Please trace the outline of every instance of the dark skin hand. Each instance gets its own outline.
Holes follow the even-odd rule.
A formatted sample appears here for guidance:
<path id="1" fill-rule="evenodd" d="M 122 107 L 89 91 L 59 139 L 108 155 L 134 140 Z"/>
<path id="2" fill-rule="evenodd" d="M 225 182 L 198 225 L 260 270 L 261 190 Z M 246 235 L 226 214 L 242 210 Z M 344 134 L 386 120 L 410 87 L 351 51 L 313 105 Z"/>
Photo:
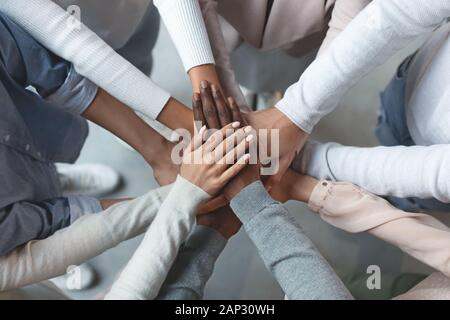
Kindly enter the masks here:
<path id="1" fill-rule="evenodd" d="M 208 129 L 220 129 L 232 122 L 236 121 L 241 123 L 241 126 L 246 126 L 248 121 L 243 117 L 237 104 L 233 98 L 228 98 L 228 103 L 226 102 L 224 97 L 220 90 L 215 85 L 211 85 L 206 81 L 202 81 L 202 84 L 200 88 L 200 94 L 194 92 L 193 99 L 193 107 L 194 119 L 197 124 L 200 124 L 199 127 L 206 125 Z M 223 195 L 213 199 L 201 207 L 200 214 L 206 214 L 226 205 L 229 201 Z"/>
<path id="2" fill-rule="evenodd" d="M 240 221 L 233 212 L 229 206 L 225 206 L 209 214 L 197 216 L 197 224 L 206 226 L 216 230 L 226 239 L 228 240 L 237 233 L 240 229 L 242 225 Z"/>

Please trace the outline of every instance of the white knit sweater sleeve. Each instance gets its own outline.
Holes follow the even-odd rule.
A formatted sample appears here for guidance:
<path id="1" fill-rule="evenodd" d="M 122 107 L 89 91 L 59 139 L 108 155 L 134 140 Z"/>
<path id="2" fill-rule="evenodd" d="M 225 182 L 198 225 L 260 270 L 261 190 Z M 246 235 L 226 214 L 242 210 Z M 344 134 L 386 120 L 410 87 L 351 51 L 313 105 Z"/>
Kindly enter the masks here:
<path id="1" fill-rule="evenodd" d="M 196 66 L 215 63 L 208 36 L 198 0 L 154 0 L 154 4 L 158 9 L 163 20 L 182 60 L 186 71 Z"/>
<path id="2" fill-rule="evenodd" d="M 179 248 L 188 236 L 195 222 L 195 217 L 198 205 L 203 201 L 209 198 L 208 194 L 179 175 L 169 194 L 162 205 L 154 221 L 147 231 L 144 239 L 123 271 L 105 298 L 109 300 L 152 300 L 156 298 L 178 254 Z"/>
<path id="3" fill-rule="evenodd" d="M 78 73 L 87 78 L 119 100 L 136 110 L 155 120 L 168 101 L 171 96 L 144 74 L 117 53 L 98 36 L 84 25 L 80 23 L 74 23 L 74 18 L 59 6 L 50 0 L 0 0 L 0 10 L 29 33 L 43 45 L 57 55 L 72 63 Z"/>
<path id="4" fill-rule="evenodd" d="M 151 191 L 135 200 L 121 202 L 100 213 L 88 214 L 81 217 L 70 226 L 59 231 L 50 237 L 43 240 L 29 242 L 25 245 L 0 258 L 0 291 L 10 290 L 49 279 L 66 273 L 68 266 L 79 265 L 112 248 L 124 241 L 132 238 L 145 232 L 152 223 L 164 199 L 170 191 L 171 185 Z"/>
<path id="5" fill-rule="evenodd" d="M 333 110 L 346 91 L 377 66 L 383 63 L 397 51 L 405 46 L 419 35 L 431 31 L 441 24 L 446 18 L 450 17 L 450 0 L 375 0 L 363 10 L 334 41 L 326 52 L 317 59 L 306 71 L 301 77 L 299 81 L 288 89 L 283 100 L 277 104 L 278 109 L 302 129 L 309 133 L 322 117 Z"/>

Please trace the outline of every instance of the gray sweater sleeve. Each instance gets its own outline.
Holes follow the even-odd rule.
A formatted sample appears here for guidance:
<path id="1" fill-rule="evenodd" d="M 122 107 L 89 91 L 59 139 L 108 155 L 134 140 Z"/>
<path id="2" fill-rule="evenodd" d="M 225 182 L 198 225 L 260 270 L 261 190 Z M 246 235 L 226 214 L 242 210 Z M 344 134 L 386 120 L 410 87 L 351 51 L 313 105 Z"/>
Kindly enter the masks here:
<path id="1" fill-rule="evenodd" d="M 177 258 L 157 297 L 158 300 L 202 300 L 204 289 L 213 272 L 215 263 L 221 253 L 227 244 L 227 240 L 221 236 L 218 232 L 213 229 L 203 226 L 197 225 L 194 231 L 187 241 L 180 250 Z"/>
<path id="2" fill-rule="evenodd" d="M 327 262 L 321 255 L 296 221 L 282 205 L 271 198 L 259 180 L 243 189 L 231 202 L 232 209 L 242 222 L 249 236 L 256 246 L 266 266 L 275 277 L 289 299 L 297 300 L 336 299 L 352 299 L 351 295 Z"/>

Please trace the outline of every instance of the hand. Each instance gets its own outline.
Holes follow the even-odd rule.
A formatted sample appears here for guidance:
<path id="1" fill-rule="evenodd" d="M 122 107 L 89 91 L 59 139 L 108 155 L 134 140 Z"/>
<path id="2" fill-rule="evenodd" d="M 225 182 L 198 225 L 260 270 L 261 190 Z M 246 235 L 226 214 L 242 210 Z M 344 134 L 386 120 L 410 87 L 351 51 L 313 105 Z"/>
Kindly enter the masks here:
<path id="1" fill-rule="evenodd" d="M 250 157 L 246 152 L 249 145 L 254 138 L 249 133 L 253 130 L 249 127 L 238 129 L 241 123 L 235 122 L 214 133 L 204 144 L 203 141 L 206 134 L 206 127 L 202 127 L 200 131 L 195 135 L 190 144 L 185 150 L 183 156 L 183 162 L 180 172 L 181 176 L 188 180 L 199 187 L 212 196 L 216 194 L 235 176 L 248 164 Z"/>
<path id="2" fill-rule="evenodd" d="M 211 87 L 207 81 L 202 81 L 202 85 L 200 89 L 200 94 L 195 93 L 193 97 L 193 106 L 194 118 L 196 122 L 201 124 L 200 127 L 205 125 L 210 129 L 220 129 L 232 122 L 240 122 L 243 126 L 247 125 L 245 118 L 241 114 L 239 108 L 233 98 L 229 97 L 227 102 L 220 90 L 215 85 L 211 85 Z"/>
<path id="3" fill-rule="evenodd" d="M 268 155 L 270 156 L 271 144 L 278 143 L 279 147 L 279 166 L 276 174 L 272 175 L 265 181 L 265 185 L 269 190 L 278 184 L 296 156 L 302 149 L 308 137 L 308 134 L 304 132 L 292 122 L 280 111 L 274 107 L 273 107 L 266 110 L 245 114 L 245 116 L 248 122 L 253 128 L 259 132 L 259 129 L 278 130 L 279 134 L 279 141 L 265 141 L 259 138 L 259 145 L 260 149 L 266 150 Z M 262 158 L 260 152 L 260 160 L 263 165 L 267 164 L 270 157 Z M 271 136 L 271 132 L 269 132 L 269 137 Z"/>
<path id="4" fill-rule="evenodd" d="M 236 234 L 240 229 L 242 225 L 241 221 L 238 219 L 229 206 L 224 207 L 220 208 L 213 212 L 205 215 L 197 216 L 197 224 L 206 226 L 216 230 L 227 240 Z"/>
<path id="5" fill-rule="evenodd" d="M 280 182 L 270 190 L 272 198 L 282 203 L 284 203 L 290 200 L 295 200 L 303 202 L 308 203 L 312 193 L 314 189 L 319 182 L 317 179 L 297 173 L 291 169 L 288 169 L 285 174 L 282 178 Z"/>

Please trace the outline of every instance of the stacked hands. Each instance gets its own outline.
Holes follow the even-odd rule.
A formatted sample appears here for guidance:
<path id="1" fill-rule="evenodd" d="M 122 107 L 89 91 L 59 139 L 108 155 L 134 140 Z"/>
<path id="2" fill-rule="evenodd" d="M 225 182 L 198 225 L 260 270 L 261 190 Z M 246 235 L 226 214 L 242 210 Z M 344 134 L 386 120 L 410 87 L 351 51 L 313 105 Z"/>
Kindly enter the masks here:
<path id="1" fill-rule="evenodd" d="M 260 171 L 261 165 L 256 151 L 258 147 L 258 132 L 249 124 L 252 118 L 252 114 L 242 114 L 234 99 L 230 97 L 226 101 L 220 89 L 203 80 L 199 93 L 195 93 L 193 97 L 194 129 L 195 133 L 193 139 L 184 151 L 180 175 L 209 194 L 213 199 L 201 206 L 197 220 L 198 224 L 208 226 L 215 229 L 228 239 L 240 230 L 241 223 L 227 204 L 244 188 L 256 181 L 261 180 Z M 284 202 L 290 199 L 308 200 L 309 196 L 307 192 L 313 189 L 317 181 L 311 178 L 303 177 L 292 171 L 288 170 L 283 173 L 282 179 L 277 179 L 275 185 L 266 183 L 267 188 L 275 199 Z M 304 196 L 291 195 L 292 186 L 290 182 L 295 181 L 305 181 Z M 259 145 L 261 147 L 267 148 L 267 145 Z"/>

